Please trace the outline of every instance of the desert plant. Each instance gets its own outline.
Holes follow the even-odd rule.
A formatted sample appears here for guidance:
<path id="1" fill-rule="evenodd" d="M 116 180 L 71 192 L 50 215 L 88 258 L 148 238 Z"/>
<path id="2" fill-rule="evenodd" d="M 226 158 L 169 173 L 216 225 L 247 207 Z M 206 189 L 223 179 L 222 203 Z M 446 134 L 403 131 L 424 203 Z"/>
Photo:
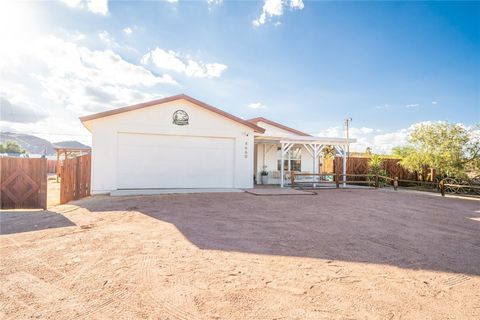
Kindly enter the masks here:
<path id="1" fill-rule="evenodd" d="M 379 179 L 379 185 L 383 187 L 389 184 L 388 180 L 382 177 L 386 177 L 387 173 L 383 166 L 384 159 L 379 155 L 374 153 L 369 161 L 369 165 L 368 180 L 371 181 L 375 181 L 376 177 L 376 176 L 380 176 Z"/>

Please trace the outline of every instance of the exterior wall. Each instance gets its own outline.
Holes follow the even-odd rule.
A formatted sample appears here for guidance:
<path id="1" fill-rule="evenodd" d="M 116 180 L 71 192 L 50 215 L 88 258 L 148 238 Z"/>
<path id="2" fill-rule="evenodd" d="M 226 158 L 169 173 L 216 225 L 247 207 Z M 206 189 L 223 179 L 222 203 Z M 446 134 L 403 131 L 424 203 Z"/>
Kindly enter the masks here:
<path id="1" fill-rule="evenodd" d="M 277 127 L 261 121 L 256 124 L 259 126 L 265 129 L 265 131 L 263 134 L 259 134 L 259 136 L 266 136 L 285 137 L 289 137 L 296 136 L 295 134 L 291 132 Z"/>
<path id="2" fill-rule="evenodd" d="M 85 124 L 90 127 L 92 134 L 92 194 L 107 193 L 118 188 L 117 180 L 118 174 L 118 133 L 137 133 L 188 136 L 211 137 L 233 138 L 235 142 L 234 171 L 234 188 L 251 188 L 253 184 L 253 162 L 254 130 L 227 118 L 198 106 L 186 100 L 181 99 L 163 104 L 159 106 L 153 106 L 89 121 Z M 172 116 L 175 111 L 180 109 L 186 111 L 189 116 L 189 124 L 182 126 L 172 124 Z M 138 157 L 148 157 L 148 154 L 139 154 Z M 133 175 L 135 167 L 131 169 Z"/>

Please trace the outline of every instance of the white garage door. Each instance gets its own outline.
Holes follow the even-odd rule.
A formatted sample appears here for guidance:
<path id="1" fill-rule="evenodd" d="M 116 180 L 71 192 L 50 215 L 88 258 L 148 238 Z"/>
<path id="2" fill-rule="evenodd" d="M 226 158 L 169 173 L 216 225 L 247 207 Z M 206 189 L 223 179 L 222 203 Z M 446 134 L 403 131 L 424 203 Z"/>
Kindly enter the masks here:
<path id="1" fill-rule="evenodd" d="M 217 138 L 144 134 L 119 133 L 118 138 L 118 189 L 147 188 L 232 188 L 234 180 L 234 139 L 226 138 Z"/>

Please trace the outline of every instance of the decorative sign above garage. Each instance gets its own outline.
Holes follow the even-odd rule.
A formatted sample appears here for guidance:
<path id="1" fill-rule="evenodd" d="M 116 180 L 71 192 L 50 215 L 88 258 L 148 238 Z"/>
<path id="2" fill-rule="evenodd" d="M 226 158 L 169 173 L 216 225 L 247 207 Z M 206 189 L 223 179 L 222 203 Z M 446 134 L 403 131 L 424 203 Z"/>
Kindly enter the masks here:
<path id="1" fill-rule="evenodd" d="M 187 113 L 183 110 L 176 110 L 173 114 L 173 124 L 182 126 L 184 125 L 188 125 L 189 123 L 189 117 Z"/>

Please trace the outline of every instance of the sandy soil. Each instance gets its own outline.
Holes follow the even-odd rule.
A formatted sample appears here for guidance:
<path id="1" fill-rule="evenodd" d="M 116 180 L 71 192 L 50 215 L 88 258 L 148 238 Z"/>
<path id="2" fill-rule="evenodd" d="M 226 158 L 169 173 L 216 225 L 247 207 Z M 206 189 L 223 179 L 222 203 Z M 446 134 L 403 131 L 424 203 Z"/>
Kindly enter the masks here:
<path id="1" fill-rule="evenodd" d="M 56 182 L 56 175 L 49 175 L 47 182 L 47 207 L 57 206 L 60 202 L 60 182 Z"/>
<path id="2" fill-rule="evenodd" d="M 41 212 L 1 212 L 0 319 L 359 319 L 480 319 L 480 201 L 452 199 L 400 192 L 396 193 L 371 190 L 325 190 L 314 196 L 288 196 L 266 197 L 235 193 L 149 196 L 145 197 L 93 197 Z"/>

